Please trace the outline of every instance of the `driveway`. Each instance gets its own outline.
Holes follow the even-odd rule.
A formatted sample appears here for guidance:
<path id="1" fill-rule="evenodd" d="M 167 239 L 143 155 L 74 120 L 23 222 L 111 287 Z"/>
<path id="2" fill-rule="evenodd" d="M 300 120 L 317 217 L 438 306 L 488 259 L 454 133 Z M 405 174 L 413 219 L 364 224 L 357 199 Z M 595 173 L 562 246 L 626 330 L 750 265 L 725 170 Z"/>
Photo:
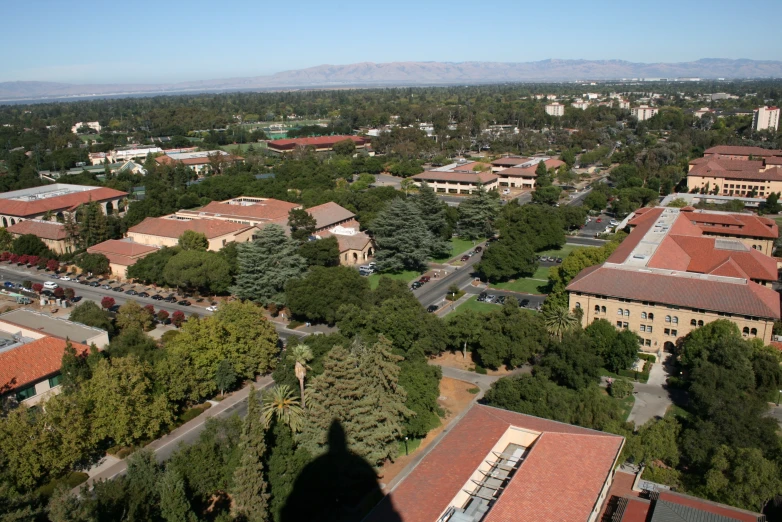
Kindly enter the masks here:
<path id="1" fill-rule="evenodd" d="M 634 405 L 628 417 L 628 422 L 633 422 L 637 426 L 641 426 L 650 420 L 658 417 L 662 418 L 673 403 L 673 396 L 676 392 L 666 388 L 669 367 L 667 363 L 668 359 L 672 354 L 663 352 L 661 360 L 656 361 L 653 366 L 647 383 L 633 382 L 635 401 Z"/>

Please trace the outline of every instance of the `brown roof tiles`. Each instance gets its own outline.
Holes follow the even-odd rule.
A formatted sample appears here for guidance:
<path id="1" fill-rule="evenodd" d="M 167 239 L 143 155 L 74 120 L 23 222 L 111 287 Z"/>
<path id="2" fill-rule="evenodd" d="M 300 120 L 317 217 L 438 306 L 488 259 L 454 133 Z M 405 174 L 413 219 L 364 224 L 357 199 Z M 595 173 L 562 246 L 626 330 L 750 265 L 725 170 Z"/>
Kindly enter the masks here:
<path id="1" fill-rule="evenodd" d="M 190 230 L 204 234 L 209 239 L 231 234 L 235 234 L 252 228 L 252 225 L 247 225 L 220 220 L 206 219 L 199 219 L 185 220 L 166 218 L 147 218 L 137 225 L 129 229 L 127 233 L 134 233 L 173 238 L 178 238 L 186 231 Z"/>
<path id="2" fill-rule="evenodd" d="M 0 353 L 0 395 L 19 389 L 59 372 L 67 341 L 54 337 L 44 337 L 37 340 Z M 86 352 L 90 348 L 83 344 L 72 342 L 72 345 L 78 354 Z"/>
<path id="3" fill-rule="evenodd" d="M 333 202 L 329 202 L 307 209 L 307 211 L 316 221 L 316 229 L 323 229 L 351 219 L 355 216 L 355 214 L 341 206 Z"/>
<path id="4" fill-rule="evenodd" d="M 95 189 L 69 193 L 61 196 L 52 197 L 29 201 L 25 201 L 10 199 L 0 199 L 0 214 L 23 217 L 31 217 L 43 214 L 49 211 L 70 210 L 92 201 L 103 201 L 125 197 L 128 193 L 105 187 L 100 187 Z"/>
<path id="5" fill-rule="evenodd" d="M 56 222 L 49 222 L 37 220 L 25 220 L 17 223 L 7 228 L 8 232 L 19 235 L 32 234 L 42 239 L 57 240 L 62 240 L 67 239 L 68 235 L 64 225 Z"/>
<path id="6" fill-rule="evenodd" d="M 484 184 L 498 180 L 498 174 L 491 173 L 487 172 L 473 173 L 447 172 L 428 171 L 411 177 L 416 181 L 453 182 L 461 182 L 475 184 L 475 183 Z"/>

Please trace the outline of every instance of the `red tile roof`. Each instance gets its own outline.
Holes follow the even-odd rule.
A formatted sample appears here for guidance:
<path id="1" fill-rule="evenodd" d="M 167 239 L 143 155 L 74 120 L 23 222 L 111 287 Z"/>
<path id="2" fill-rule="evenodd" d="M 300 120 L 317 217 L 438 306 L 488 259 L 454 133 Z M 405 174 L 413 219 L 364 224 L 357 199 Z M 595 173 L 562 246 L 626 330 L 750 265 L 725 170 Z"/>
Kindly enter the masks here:
<path id="1" fill-rule="evenodd" d="M 711 178 L 721 178 L 735 180 L 758 181 L 782 181 L 782 169 L 778 167 L 770 168 L 763 170 L 756 169 L 732 170 L 712 169 L 710 164 L 698 165 L 688 172 L 688 176 L 697 176 Z"/>
<path id="2" fill-rule="evenodd" d="M 127 233 L 134 233 L 173 238 L 178 238 L 186 231 L 190 230 L 204 234 L 209 239 L 231 234 L 236 234 L 247 230 L 253 227 L 252 225 L 247 225 L 220 220 L 210 219 L 198 219 L 186 220 L 166 218 L 147 218 L 137 225 L 129 229 Z"/>
<path id="3" fill-rule="evenodd" d="M 446 172 L 428 171 L 423 173 L 412 176 L 412 179 L 419 181 L 452 182 L 479 183 L 483 184 L 498 180 L 498 174 L 486 172 L 474 173 Z"/>
<path id="4" fill-rule="evenodd" d="M 290 150 L 298 146 L 312 146 L 318 148 L 330 148 L 338 142 L 346 140 L 352 140 L 358 146 L 369 143 L 370 140 L 362 137 L 349 135 L 337 135 L 335 136 L 326 136 L 303 138 L 283 139 L 270 141 L 266 144 L 270 148 L 280 150 Z"/>
<path id="5" fill-rule="evenodd" d="M 58 240 L 62 240 L 66 239 L 68 235 L 64 225 L 56 222 L 46 222 L 38 220 L 25 220 L 17 223 L 7 228 L 8 232 L 19 235 L 28 234 L 32 234 L 42 239 Z"/>
<path id="6" fill-rule="evenodd" d="M 647 272 L 600 265 L 585 269 L 571 281 L 567 288 L 568 292 L 579 292 L 592 295 L 600 295 L 666 304 L 694 309 L 702 309 L 748 316 L 776 319 L 782 318 L 780 311 L 780 295 L 772 289 L 753 282 L 728 282 L 654 272 Z"/>
<path id="7" fill-rule="evenodd" d="M 716 213 L 699 211 L 686 213 L 687 218 L 705 232 L 709 233 L 739 237 L 753 237 L 769 239 L 775 239 L 779 237 L 779 229 L 777 224 L 774 220 L 750 214 L 728 213 Z"/>
<path id="8" fill-rule="evenodd" d="M 509 427 L 514 426 L 542 433 L 503 494 L 487 515 L 486 521 L 586 520 L 599 496 L 598 482 L 601 488 L 624 441 L 620 437 L 535 417 L 475 404 L 467 413 L 368 516 L 365 522 L 387 522 L 393 520 L 405 522 L 433 522 L 445 510 Z M 559 515 L 549 516 L 554 507 Z"/>
<path id="9" fill-rule="evenodd" d="M 320 230 L 354 218 L 355 214 L 341 206 L 333 202 L 329 202 L 307 209 L 307 211 L 316 221 L 316 229 Z"/>
<path id="10" fill-rule="evenodd" d="M 500 167 L 501 166 L 512 167 L 523 163 L 532 159 L 527 157 L 513 156 L 507 156 L 505 157 L 499 158 L 491 162 L 491 165 Z"/>
<path id="11" fill-rule="evenodd" d="M 769 157 L 773 156 L 782 157 L 782 150 L 768 149 L 758 147 L 744 146 L 730 146 L 722 145 L 718 146 L 712 147 L 704 151 L 704 155 L 711 154 L 745 156 L 751 156 Z"/>
<path id="12" fill-rule="evenodd" d="M 211 162 L 209 157 L 201 157 L 180 159 L 176 159 L 164 154 L 155 158 L 155 161 L 159 164 L 164 165 L 175 165 L 180 163 L 186 166 L 203 165 L 209 165 Z M 234 155 L 226 154 L 228 155 L 220 155 L 220 162 L 230 162 L 243 161 L 244 158 Z"/>
<path id="13" fill-rule="evenodd" d="M 629 499 L 621 520 L 621 522 L 646 522 L 648 514 L 651 508 L 651 503 L 647 500 L 637 499 Z"/>
<path id="14" fill-rule="evenodd" d="M 760 515 L 755 513 L 725 505 L 670 491 L 660 491 L 658 499 L 660 500 L 686 506 L 718 515 L 742 522 L 758 522 Z"/>
<path id="15" fill-rule="evenodd" d="M 38 381 L 59 372 L 67 341 L 54 337 L 44 337 L 37 340 L 0 353 L 0 394 L 7 393 Z M 71 342 L 78 355 L 87 351 L 89 347 L 83 344 Z"/>
<path id="16" fill-rule="evenodd" d="M 695 166 L 705 165 L 712 170 L 734 170 L 736 171 L 761 169 L 764 165 L 764 161 L 760 160 L 744 160 L 724 159 L 706 156 L 689 161 L 689 164 Z"/>
<path id="17" fill-rule="evenodd" d="M 126 240 L 109 240 L 92 246 L 86 250 L 90 253 L 96 253 L 101 254 L 107 257 L 110 263 L 125 266 L 130 266 L 136 263 L 140 259 L 151 253 L 156 252 L 158 248 Z"/>
<path id="18" fill-rule="evenodd" d="M 297 204 L 270 198 L 256 198 L 259 200 L 251 204 L 243 205 L 226 202 L 211 202 L 200 209 L 179 211 L 179 214 L 185 215 L 214 214 L 226 218 L 268 221 L 283 220 L 287 222 L 288 214 L 291 209 L 298 208 L 302 205 Z"/>
<path id="19" fill-rule="evenodd" d="M 23 217 L 31 217 L 43 214 L 49 211 L 69 210 L 91 201 L 102 201 L 126 197 L 128 193 L 105 187 L 99 187 L 91 190 L 70 193 L 59 196 L 30 201 L 24 201 L 9 199 L 0 199 L 0 214 Z"/>

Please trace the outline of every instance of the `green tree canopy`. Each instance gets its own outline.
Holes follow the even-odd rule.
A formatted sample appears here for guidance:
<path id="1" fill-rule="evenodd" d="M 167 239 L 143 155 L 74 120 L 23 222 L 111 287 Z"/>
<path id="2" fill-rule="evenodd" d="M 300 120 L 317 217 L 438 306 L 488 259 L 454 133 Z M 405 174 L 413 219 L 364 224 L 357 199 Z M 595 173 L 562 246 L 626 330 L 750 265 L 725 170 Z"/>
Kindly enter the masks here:
<path id="1" fill-rule="evenodd" d="M 181 249 L 185 251 L 206 251 L 209 247 L 209 242 L 205 234 L 190 230 L 186 230 L 178 239 L 178 244 Z"/>
<path id="2" fill-rule="evenodd" d="M 357 271 L 349 267 L 338 266 L 329 268 L 315 266 L 302 279 L 290 279 L 286 285 L 286 292 L 288 305 L 292 313 L 297 316 L 304 317 L 312 321 L 322 321 L 332 324 L 336 321 L 336 313 L 338 308 L 343 305 L 355 305 L 361 308 L 367 303 L 370 291 L 368 280 L 359 275 Z"/>

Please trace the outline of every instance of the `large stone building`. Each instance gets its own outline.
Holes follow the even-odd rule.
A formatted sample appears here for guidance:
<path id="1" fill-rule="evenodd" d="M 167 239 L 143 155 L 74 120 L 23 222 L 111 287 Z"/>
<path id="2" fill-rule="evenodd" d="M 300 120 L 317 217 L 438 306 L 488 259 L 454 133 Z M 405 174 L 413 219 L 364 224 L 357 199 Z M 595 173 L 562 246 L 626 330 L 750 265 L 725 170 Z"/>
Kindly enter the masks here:
<path id="1" fill-rule="evenodd" d="M 531 190 L 535 188 L 538 164 L 542 161 L 548 170 L 556 169 L 565 164 L 562 160 L 545 156 L 541 157 L 528 157 L 508 156 L 497 159 L 491 162 L 491 168 L 492 172 L 498 175 L 498 187 L 512 187 L 527 189 Z"/>
<path id="2" fill-rule="evenodd" d="M 687 182 L 689 191 L 698 191 L 726 196 L 757 197 L 765 199 L 769 194 L 782 192 L 782 150 L 764 149 L 757 147 L 727 146 L 717 146 L 706 150 L 703 157 L 690 161 Z"/>
<path id="3" fill-rule="evenodd" d="M 53 252 L 59 254 L 67 253 L 71 251 L 73 247 L 73 243 L 67 232 L 65 225 L 61 223 L 49 221 L 30 219 L 32 220 L 20 221 L 6 229 L 15 238 L 22 235 L 31 234 L 36 236 Z"/>
<path id="4" fill-rule="evenodd" d="M 187 167 L 199 174 L 209 170 L 214 171 L 218 171 L 227 166 L 243 162 L 245 159 L 239 156 L 233 155 L 221 150 L 213 150 L 211 151 L 185 152 L 166 152 L 165 154 L 155 157 L 155 161 L 160 165 L 170 165 L 168 166 L 182 165 Z"/>
<path id="5" fill-rule="evenodd" d="M 93 201 L 98 202 L 101 208 L 105 214 L 124 214 L 127 204 L 126 199 L 128 194 L 111 188 L 64 184 L 54 184 L 8 192 L 0 194 L 0 219 L 3 227 L 9 227 L 23 220 L 45 220 L 63 222 L 67 214 L 73 217 L 78 207 Z"/>
<path id="6" fill-rule="evenodd" d="M 337 135 L 333 136 L 326 136 L 303 138 L 281 139 L 267 142 L 268 150 L 278 153 L 287 153 L 292 152 L 298 148 L 310 148 L 317 152 L 324 152 L 331 151 L 336 143 L 347 140 L 353 141 L 356 149 L 364 149 L 370 144 L 370 140 L 364 137 L 348 135 Z"/>
<path id="7" fill-rule="evenodd" d="M 735 323 L 746 338 L 758 338 L 767 344 L 771 341 L 773 322 L 780 319 L 780 295 L 769 286 L 777 278 L 776 261 L 761 252 L 764 247 L 752 248 L 746 244 L 748 238 L 740 234 L 728 235 L 727 227 L 715 226 L 723 216 L 745 216 L 722 213 L 696 212 L 691 208 L 655 208 L 639 212 L 629 223 L 634 229 L 605 263 L 585 269 L 571 281 L 567 288 L 570 309 L 582 309 L 582 320 L 584 327 L 597 319 L 606 319 L 619 328 L 629 328 L 640 336 L 643 350 L 654 352 L 670 348 L 690 331 L 714 320 L 727 319 Z M 769 229 L 778 233 L 776 225 Z M 717 228 L 722 234 L 712 233 Z"/>
<path id="8" fill-rule="evenodd" d="M 481 186 L 486 190 L 495 190 L 498 186 L 499 176 L 491 172 L 478 170 L 486 166 L 477 162 L 463 162 L 450 164 L 415 175 L 411 178 L 419 187 L 422 182 L 427 183 L 434 191 L 440 193 L 465 195 L 474 194 Z"/>
<path id="9" fill-rule="evenodd" d="M 175 247 L 178 243 L 178 238 L 187 231 L 193 231 L 204 235 L 209 242 L 208 250 L 215 251 L 219 250 L 231 242 L 241 243 L 251 240 L 255 229 L 253 225 L 242 224 L 229 221 L 209 219 L 188 219 L 174 215 L 165 217 L 147 218 L 140 223 L 128 229 L 127 237 L 136 243 L 158 247 Z"/>
<path id="10" fill-rule="evenodd" d="M 159 247 L 140 244 L 128 239 L 120 240 L 109 240 L 92 246 L 87 249 L 88 253 L 105 255 L 109 262 L 110 273 L 115 277 L 122 279 L 127 279 L 127 269 L 145 256 L 157 251 Z"/>

